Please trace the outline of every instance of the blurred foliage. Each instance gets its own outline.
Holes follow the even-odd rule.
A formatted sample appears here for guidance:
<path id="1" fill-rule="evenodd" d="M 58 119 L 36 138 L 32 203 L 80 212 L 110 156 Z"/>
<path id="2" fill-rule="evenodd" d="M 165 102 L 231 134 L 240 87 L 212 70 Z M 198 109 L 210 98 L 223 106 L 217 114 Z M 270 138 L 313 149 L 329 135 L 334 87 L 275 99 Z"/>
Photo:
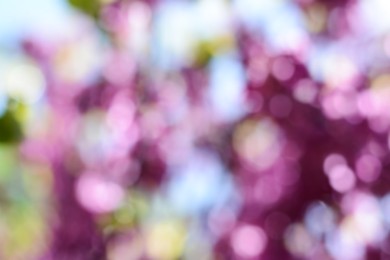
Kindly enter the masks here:
<path id="1" fill-rule="evenodd" d="M 0 183 L 1 183 L 8 179 L 12 172 L 17 162 L 16 158 L 17 160 L 16 149 L 12 146 L 6 145 L 2 144 L 4 145 L 0 145 L 0 159 L 1 157 L 0 166 Z"/>
<path id="2" fill-rule="evenodd" d="M 100 2 L 96 0 L 68 0 L 69 4 L 80 11 L 90 16 L 95 19 L 98 19 L 100 11 Z"/>
<path id="3" fill-rule="evenodd" d="M 4 254 L 6 259 L 26 259 L 26 257 L 32 257 L 31 254 L 38 255 L 44 246 L 45 229 L 47 228 L 40 212 L 33 208 L 30 203 L 19 203 L 12 206 L 7 212 L 7 218 L 6 223 L 8 228 L 4 230 L 5 242 L 5 250 Z M 19 256 L 18 258 L 14 258 L 15 256 Z M 26 234 L 30 234 L 27 237 Z"/>
<path id="4" fill-rule="evenodd" d="M 12 144 L 21 141 L 23 136 L 21 126 L 17 118 L 15 111 L 8 109 L 0 118 L 0 143 Z"/>
<path id="5" fill-rule="evenodd" d="M 328 242 L 336 236 L 361 237 L 351 243 L 354 249 L 364 250 L 381 239 L 382 218 L 380 214 L 364 215 L 366 207 L 375 213 L 377 194 L 390 191 L 390 183 L 380 179 L 382 163 L 389 161 L 386 142 L 376 144 L 375 140 L 383 140 L 382 131 L 390 129 L 386 105 L 382 111 L 368 103 L 366 112 L 366 98 L 384 104 L 388 93 L 381 96 L 371 91 L 372 96 L 363 95 L 358 80 L 365 77 L 352 57 L 324 61 L 324 86 L 312 78 L 307 64 L 301 64 L 318 40 L 313 34 L 318 34 L 332 42 L 334 35 L 349 35 L 343 12 L 335 12 L 322 1 L 310 1 L 303 7 L 290 1 L 275 1 L 281 4 L 289 3 L 302 13 L 298 16 L 306 22 L 307 33 L 300 27 L 288 27 L 291 20 L 268 13 L 270 31 L 274 27 L 281 32 L 272 39 L 242 27 L 236 13 L 240 1 L 162 1 L 161 5 L 155 1 L 66 0 L 68 4 L 85 15 L 98 30 L 82 31 L 87 38 L 52 46 L 38 41 L 27 48 L 36 61 L 17 63 L 6 78 L 9 86 L 6 99 L 21 97 L 27 105 L 11 100 L 0 119 L 0 259 L 34 259 L 44 254 L 46 259 L 107 259 L 293 259 L 364 259 L 332 252 Z M 169 61 L 174 48 L 185 50 L 184 73 L 155 65 L 143 51 L 148 48 L 166 51 Z M 160 16 L 169 20 L 163 29 L 157 29 L 162 4 L 193 2 L 194 21 L 185 23 L 189 12 L 174 18 L 176 11 Z M 341 206 L 365 186 L 368 194 L 362 212 L 344 213 Z M 328 156 L 332 157 L 336 151 L 338 160 L 350 163 L 356 160 L 356 167 L 341 163 L 330 172 L 322 172 Z M 210 33 L 195 35 L 192 29 L 203 18 L 210 27 L 217 25 Z M 234 119 L 218 114 L 228 106 L 239 109 L 242 104 L 243 115 Z M 332 228 L 315 238 L 310 235 L 312 225 L 314 230 Z M 102 31 L 113 44 L 106 46 L 99 42 Z M 368 221 L 368 228 L 359 229 L 360 222 L 350 224 L 352 219 Z M 389 85 L 389 75 L 372 85 Z M 282 42 L 282 50 L 272 48 L 271 40 Z M 369 117 L 381 113 L 384 125 Z M 31 94 L 31 81 L 36 81 L 39 91 Z M 152 37 L 156 30 L 164 30 L 161 37 Z M 23 131 L 27 136 L 25 144 L 17 145 L 23 138 Z M 312 245 L 318 246 L 318 252 L 312 253 Z M 164 36 L 180 40 L 165 41 Z M 187 35 L 193 41 L 181 41 Z M 278 14 L 281 8 L 274 7 L 273 11 Z M 21 84 L 25 89 L 13 91 Z M 38 162 L 25 162 L 36 157 Z M 83 208 L 75 207 L 75 199 Z M 248 7 L 256 9 L 255 1 Z M 360 121 L 367 120 L 368 124 L 360 125 Z M 173 26 L 183 20 L 183 26 Z M 355 195 L 357 201 L 365 197 Z M 350 89 L 341 89 L 346 84 Z"/>
<path id="6" fill-rule="evenodd" d="M 149 209 L 149 206 L 144 194 L 139 193 L 132 190 L 129 195 L 122 205 L 118 210 L 107 215 L 103 215 L 99 220 L 99 224 L 103 227 L 105 232 L 109 234 L 135 227 L 140 224 L 147 214 Z"/>
<path id="7" fill-rule="evenodd" d="M 199 41 L 195 47 L 194 52 L 194 64 L 198 67 L 202 67 L 206 66 L 211 61 L 213 57 L 220 53 L 226 52 L 230 50 L 234 47 L 234 40 L 235 39 L 228 35 L 224 36 L 217 37 L 207 40 Z"/>

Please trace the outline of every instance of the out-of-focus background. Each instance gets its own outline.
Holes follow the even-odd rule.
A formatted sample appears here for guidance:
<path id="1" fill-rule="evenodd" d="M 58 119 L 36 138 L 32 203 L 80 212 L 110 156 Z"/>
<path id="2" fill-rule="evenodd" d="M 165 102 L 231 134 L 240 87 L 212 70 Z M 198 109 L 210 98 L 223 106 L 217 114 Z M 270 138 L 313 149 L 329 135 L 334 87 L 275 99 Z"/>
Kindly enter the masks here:
<path id="1" fill-rule="evenodd" d="M 58 0 L 12 1 L 0 0 L 0 259 L 94 260 L 183 259 L 390 259 L 390 112 L 390 2 L 386 0 Z"/>

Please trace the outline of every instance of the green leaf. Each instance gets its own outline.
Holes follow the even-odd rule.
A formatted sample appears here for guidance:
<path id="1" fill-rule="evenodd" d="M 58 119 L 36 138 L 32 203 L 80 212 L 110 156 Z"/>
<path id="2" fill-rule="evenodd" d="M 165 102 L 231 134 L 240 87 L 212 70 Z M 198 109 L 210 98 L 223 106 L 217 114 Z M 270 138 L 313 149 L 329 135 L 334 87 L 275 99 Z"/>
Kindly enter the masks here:
<path id="1" fill-rule="evenodd" d="M 10 144 L 19 142 L 22 138 L 23 136 L 21 127 L 15 116 L 15 115 L 12 111 L 8 110 L 0 117 L 0 143 L 3 143 Z"/>
<path id="2" fill-rule="evenodd" d="M 69 4 L 80 11 L 90 16 L 95 19 L 97 19 L 99 16 L 100 8 L 100 4 L 98 0 L 68 0 Z"/>
<path id="3" fill-rule="evenodd" d="M 195 46 L 194 53 L 195 54 L 194 61 L 195 65 L 199 67 L 203 67 L 207 65 L 212 59 L 215 56 L 220 53 L 222 53 L 231 49 L 234 45 L 234 41 L 232 37 L 230 36 L 220 36 L 213 39 L 201 41 Z"/>

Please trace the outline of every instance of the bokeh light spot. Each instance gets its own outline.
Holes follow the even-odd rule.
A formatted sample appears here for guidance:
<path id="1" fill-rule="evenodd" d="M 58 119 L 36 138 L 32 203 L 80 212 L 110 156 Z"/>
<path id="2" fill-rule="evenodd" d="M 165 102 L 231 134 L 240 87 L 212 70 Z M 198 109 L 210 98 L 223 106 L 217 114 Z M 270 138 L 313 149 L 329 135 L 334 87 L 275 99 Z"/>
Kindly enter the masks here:
<path id="1" fill-rule="evenodd" d="M 234 230 L 232 235 L 231 242 L 233 248 L 235 253 L 240 257 L 245 258 L 258 258 L 265 248 L 267 243 L 267 239 L 266 235 L 262 229 L 258 227 L 250 225 L 243 225 Z"/>

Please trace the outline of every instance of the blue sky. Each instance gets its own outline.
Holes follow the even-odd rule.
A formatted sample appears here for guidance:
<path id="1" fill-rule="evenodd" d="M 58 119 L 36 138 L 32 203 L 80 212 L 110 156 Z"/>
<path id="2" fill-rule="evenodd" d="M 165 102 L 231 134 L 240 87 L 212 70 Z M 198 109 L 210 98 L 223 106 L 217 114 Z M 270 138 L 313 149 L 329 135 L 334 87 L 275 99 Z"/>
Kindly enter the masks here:
<path id="1" fill-rule="evenodd" d="M 11 44 L 15 42 L 26 33 L 44 37 L 54 37 L 59 34 L 64 30 L 69 27 L 69 19 L 71 19 L 71 11 L 63 0 L 37 0 L 31 1 L 27 0 L 0 0 L 0 42 L 3 44 Z"/>

